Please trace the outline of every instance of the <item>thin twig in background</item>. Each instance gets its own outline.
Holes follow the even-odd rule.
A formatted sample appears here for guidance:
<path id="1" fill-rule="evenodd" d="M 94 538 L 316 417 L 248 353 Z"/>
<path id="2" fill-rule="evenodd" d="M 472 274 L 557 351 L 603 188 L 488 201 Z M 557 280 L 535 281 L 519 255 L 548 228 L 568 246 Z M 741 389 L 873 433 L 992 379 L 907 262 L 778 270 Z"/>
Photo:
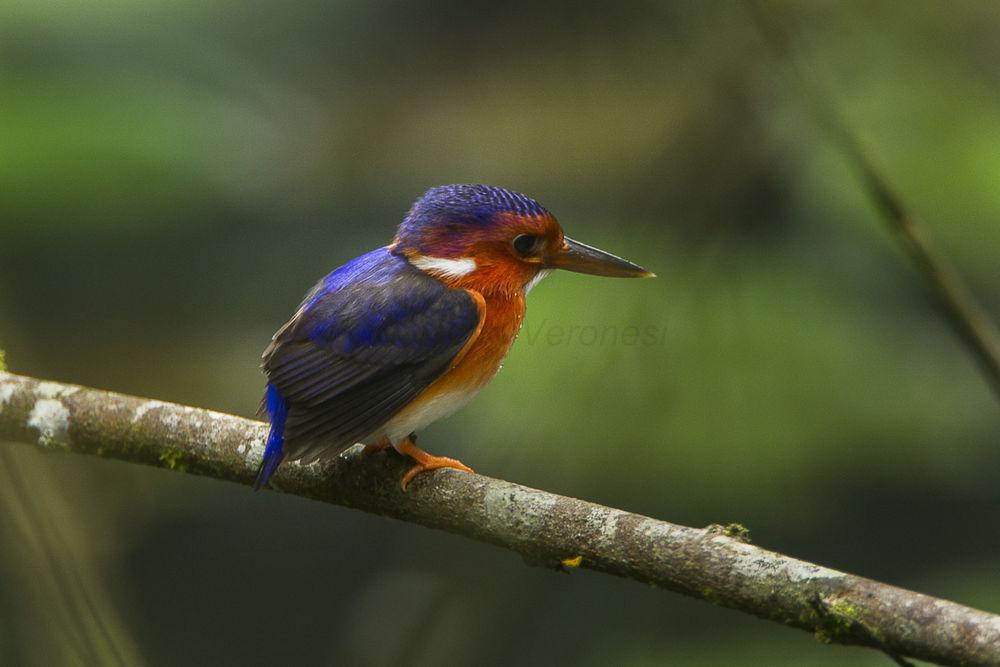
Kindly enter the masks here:
<path id="1" fill-rule="evenodd" d="M 884 223 L 910 257 L 934 296 L 946 319 L 975 358 L 996 395 L 1000 399 L 1000 335 L 989 313 L 977 302 L 948 261 L 931 247 L 921 222 L 909 209 L 903 200 L 889 184 L 888 180 L 875 166 L 855 136 L 820 89 L 807 74 L 794 56 L 791 37 L 778 20 L 755 0 L 748 0 L 752 15 L 765 41 L 777 60 L 787 66 L 816 122 L 843 153 L 860 178 L 865 189 L 875 204 Z"/>
<path id="2" fill-rule="evenodd" d="M 70 502 L 73 491 L 61 486 L 66 480 L 53 479 L 42 452 L 29 452 L 32 456 L 17 455 L 13 448 L 1 448 L 0 453 L 0 539 L 4 540 L 5 550 L 0 559 L 5 564 L 25 569 L 32 575 L 4 581 L 5 592 L 28 601 L 26 613 L 19 613 L 13 625 L 25 628 L 13 634 L 22 634 L 27 642 L 46 639 L 37 658 L 49 664 L 66 664 L 140 667 L 145 661 L 129 633 L 126 621 L 114 599 L 102 571 L 103 562 L 98 552 L 88 548 L 75 529 L 82 525 L 91 531 L 101 525 L 105 518 L 86 513 L 83 508 Z M 101 535 L 106 539 L 108 532 L 102 529 Z"/>
<path id="3" fill-rule="evenodd" d="M 565 569 L 579 567 L 614 575 L 692 596 L 811 632 L 821 641 L 865 646 L 948 665 L 1000 665 L 1000 616 L 809 563 L 749 544 L 742 526 L 690 528 L 474 474 L 440 470 L 419 476 L 404 494 L 397 483 L 408 462 L 389 452 L 360 457 L 355 449 L 324 465 L 287 465 L 274 480 L 280 491 L 440 529 L 517 552 L 532 564 Z M 216 412 L 0 372 L 0 439 L 145 464 L 252 485 L 266 436 L 266 424 Z"/>

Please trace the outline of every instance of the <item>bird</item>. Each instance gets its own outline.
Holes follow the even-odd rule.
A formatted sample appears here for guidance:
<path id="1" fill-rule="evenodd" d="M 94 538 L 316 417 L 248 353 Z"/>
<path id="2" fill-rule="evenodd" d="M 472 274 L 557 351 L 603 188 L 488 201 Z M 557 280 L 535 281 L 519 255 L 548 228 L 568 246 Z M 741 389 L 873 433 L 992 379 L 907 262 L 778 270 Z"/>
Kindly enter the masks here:
<path id="1" fill-rule="evenodd" d="M 292 317 L 276 331 L 261 358 L 267 382 L 260 410 L 270 420 L 270 429 L 253 488 L 264 487 L 283 461 L 313 462 L 332 459 L 353 445 L 362 444 L 369 453 L 390 447 L 415 461 L 399 481 L 403 492 L 419 473 L 440 468 L 473 471 L 457 459 L 432 455 L 416 446 L 416 432 L 463 407 L 494 377 L 519 331 L 525 315 L 525 296 L 555 268 L 607 277 L 653 277 L 653 273 L 629 261 L 566 237 L 557 219 L 535 199 L 504 188 L 477 184 L 456 184 L 431 188 L 411 206 L 390 244 L 363 254 L 325 276 L 309 291 Z"/>

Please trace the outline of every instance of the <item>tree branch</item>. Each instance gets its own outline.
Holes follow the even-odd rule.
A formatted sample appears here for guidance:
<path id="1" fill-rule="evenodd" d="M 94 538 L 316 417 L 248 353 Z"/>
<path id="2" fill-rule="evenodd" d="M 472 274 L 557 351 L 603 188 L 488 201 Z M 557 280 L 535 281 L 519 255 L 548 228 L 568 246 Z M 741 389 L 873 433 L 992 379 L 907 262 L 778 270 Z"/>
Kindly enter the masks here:
<path id="1" fill-rule="evenodd" d="M 741 527 L 695 529 L 487 477 L 441 470 L 419 476 L 404 495 L 397 482 L 408 463 L 392 452 L 360 457 L 356 448 L 326 465 L 284 465 L 272 483 L 282 492 L 354 508 L 447 531 L 515 551 L 532 564 L 553 567 L 581 567 L 653 585 L 813 632 L 821 641 L 868 646 L 883 650 L 903 665 L 902 655 L 951 665 L 1000 665 L 1000 616 L 812 564 L 748 544 Z M 263 448 L 267 427 L 260 422 L 205 410 L 0 372 L 0 439 L 156 466 L 251 485 Z"/>

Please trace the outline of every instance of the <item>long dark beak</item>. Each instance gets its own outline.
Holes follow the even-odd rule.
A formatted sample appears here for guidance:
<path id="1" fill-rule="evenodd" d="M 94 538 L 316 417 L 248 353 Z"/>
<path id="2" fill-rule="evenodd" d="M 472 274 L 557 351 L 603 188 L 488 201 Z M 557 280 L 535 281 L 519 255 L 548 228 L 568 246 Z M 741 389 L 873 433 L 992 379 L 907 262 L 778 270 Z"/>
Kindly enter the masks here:
<path id="1" fill-rule="evenodd" d="M 656 275 L 633 263 L 612 254 L 565 237 L 563 247 L 552 256 L 547 258 L 542 264 L 547 268 L 555 268 L 568 270 L 581 273 L 612 277 L 635 277 L 650 278 Z"/>

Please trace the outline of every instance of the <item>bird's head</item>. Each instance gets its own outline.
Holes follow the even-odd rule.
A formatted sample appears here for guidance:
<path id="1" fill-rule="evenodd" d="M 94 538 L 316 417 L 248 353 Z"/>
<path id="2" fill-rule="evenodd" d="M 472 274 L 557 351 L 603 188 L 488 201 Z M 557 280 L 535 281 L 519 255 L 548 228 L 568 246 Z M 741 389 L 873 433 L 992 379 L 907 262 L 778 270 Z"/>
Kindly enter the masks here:
<path id="1" fill-rule="evenodd" d="M 566 237 L 555 217 L 536 201 L 524 195 L 497 187 L 481 185 L 450 185 L 429 189 L 413 206 L 400 226 L 391 248 L 392 252 L 405 256 L 414 266 L 454 286 L 472 287 L 482 290 L 526 291 L 553 268 L 597 275 L 619 277 L 653 277 L 652 273 L 626 260 Z"/>

